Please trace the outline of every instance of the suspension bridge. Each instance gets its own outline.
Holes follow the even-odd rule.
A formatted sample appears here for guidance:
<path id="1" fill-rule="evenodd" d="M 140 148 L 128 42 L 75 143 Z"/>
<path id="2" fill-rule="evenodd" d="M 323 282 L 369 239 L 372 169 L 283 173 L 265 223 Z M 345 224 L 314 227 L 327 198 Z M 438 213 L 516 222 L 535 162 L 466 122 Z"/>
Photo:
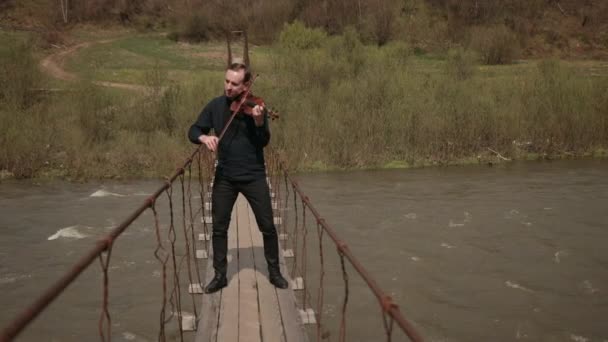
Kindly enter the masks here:
<path id="1" fill-rule="evenodd" d="M 50 287 L 2 329 L 0 341 L 13 341 L 38 315 L 43 320 L 45 309 L 85 270 L 92 267 L 98 259 L 101 275 L 102 296 L 98 322 L 81 322 L 96 325 L 100 341 L 109 341 L 116 337 L 112 330 L 111 266 L 113 245 L 130 226 L 143 215 L 153 216 L 156 249 L 151 252 L 160 266 L 162 275 L 157 286 L 163 290 L 159 302 L 157 334 L 159 341 L 328 341 L 355 341 L 362 340 L 351 331 L 355 324 L 349 324 L 348 309 L 351 302 L 351 283 L 355 278 L 367 286 L 367 291 L 377 298 L 377 309 L 369 308 L 369 314 L 379 315 L 382 322 L 373 340 L 400 340 L 423 341 L 422 337 L 404 316 L 398 306 L 382 289 L 335 231 L 316 209 L 293 178 L 275 151 L 267 151 L 267 173 L 276 225 L 280 238 L 281 270 L 290 284 L 288 290 L 277 289 L 269 282 L 263 251 L 262 237 L 246 200 L 240 196 L 233 209 L 228 239 L 228 286 L 215 294 L 203 294 L 203 286 L 213 277 L 211 237 L 211 195 L 215 161 L 214 156 L 201 146 L 149 197 L 122 222 L 101 239 Z M 342 288 L 338 296 L 332 291 L 338 312 L 330 315 L 326 277 L 331 274 L 342 278 Z"/>

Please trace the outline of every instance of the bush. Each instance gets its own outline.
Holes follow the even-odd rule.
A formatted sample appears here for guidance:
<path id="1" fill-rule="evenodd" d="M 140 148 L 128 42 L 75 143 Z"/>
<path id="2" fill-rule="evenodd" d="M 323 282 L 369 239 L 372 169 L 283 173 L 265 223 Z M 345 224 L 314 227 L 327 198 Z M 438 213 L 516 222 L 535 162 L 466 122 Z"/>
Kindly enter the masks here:
<path id="1" fill-rule="evenodd" d="M 56 143 L 56 133 L 53 121 L 55 119 L 49 115 L 42 106 L 35 106 L 27 109 L 6 111 L 0 108 L 0 151 L 0 171 L 5 170 L 17 178 L 27 178 L 34 177 L 44 166 L 48 164 L 51 145 Z"/>
<path id="2" fill-rule="evenodd" d="M 308 28 L 300 21 L 297 20 L 290 24 L 285 24 L 279 36 L 280 46 L 287 49 L 309 49 L 321 47 L 328 35 L 321 29 L 315 28 Z"/>
<path id="3" fill-rule="evenodd" d="M 213 25 L 210 20 L 206 17 L 202 15 L 198 14 L 194 14 L 186 19 L 185 26 L 180 30 L 179 34 L 179 38 L 189 41 L 194 42 L 200 42 L 207 41 L 211 39 L 213 35 Z"/>
<path id="4" fill-rule="evenodd" d="M 26 108 L 35 103 L 36 99 L 32 94 L 32 90 L 41 87 L 42 79 L 35 59 L 33 58 L 31 44 L 14 40 L 7 44 L 12 47 L 7 50 L 7 54 L 0 57 L 0 102 L 12 108 Z"/>
<path id="5" fill-rule="evenodd" d="M 76 105 L 78 120 L 81 129 L 87 142 L 91 144 L 98 144 L 106 142 L 110 140 L 114 134 L 113 123 L 116 117 L 117 112 L 117 108 L 111 105 L 111 100 L 101 93 L 95 86 L 84 84 L 77 88 L 81 90 L 74 93 L 73 101 Z"/>
<path id="6" fill-rule="evenodd" d="M 510 29 L 503 25 L 488 27 L 476 27 L 471 30 L 470 47 L 479 54 L 481 62 L 488 65 L 502 64 L 506 64 L 510 63 L 519 56 L 520 48 L 518 40 L 516 36 Z"/>
<path id="7" fill-rule="evenodd" d="M 446 73 L 456 80 L 464 80 L 468 79 L 472 77 L 475 69 L 475 61 L 476 57 L 475 54 L 460 47 L 459 48 L 451 49 L 448 51 L 446 63 Z"/>
<path id="8" fill-rule="evenodd" d="M 364 47 L 360 40 L 359 34 L 355 28 L 351 26 L 347 26 L 341 36 L 334 37 L 333 39 L 329 40 L 328 47 L 329 52 L 333 60 L 342 66 L 344 66 L 343 70 L 353 75 L 357 75 L 361 70 L 365 62 Z"/>
<path id="9" fill-rule="evenodd" d="M 175 31 L 172 31 L 167 34 L 167 39 L 168 39 L 175 42 L 179 41 L 179 32 Z"/>
<path id="10" fill-rule="evenodd" d="M 386 54 L 389 60 L 398 66 L 405 66 L 408 60 L 414 53 L 414 52 L 409 45 L 402 41 L 397 41 L 389 44 L 385 48 Z"/>
<path id="11" fill-rule="evenodd" d="M 581 78 L 577 76 L 575 72 L 556 60 L 546 60 L 539 62 L 537 72 L 531 74 L 525 88 L 521 91 L 526 95 L 522 96 L 523 107 L 526 113 L 525 120 L 529 123 L 531 140 L 542 150 L 575 151 L 580 151 L 593 146 L 601 146 L 605 141 L 608 131 L 608 123 L 605 118 L 605 98 L 606 81 L 602 79 Z"/>
<path id="12" fill-rule="evenodd" d="M 307 50 L 301 51 L 289 50 L 281 54 L 281 63 L 278 71 L 287 84 L 299 89 L 304 89 L 314 87 L 328 88 L 333 78 L 341 70 L 347 70 L 347 66 L 330 58 L 325 50 L 316 49 L 314 50 Z"/>

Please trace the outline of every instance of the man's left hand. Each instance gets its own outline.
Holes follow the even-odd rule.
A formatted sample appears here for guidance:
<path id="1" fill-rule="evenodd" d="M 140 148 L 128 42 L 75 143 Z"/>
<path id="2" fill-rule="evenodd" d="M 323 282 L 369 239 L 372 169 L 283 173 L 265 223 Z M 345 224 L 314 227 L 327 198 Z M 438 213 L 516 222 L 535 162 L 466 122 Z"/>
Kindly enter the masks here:
<path id="1" fill-rule="evenodd" d="M 260 106 L 261 105 L 257 105 L 252 109 L 252 113 L 251 115 L 253 118 L 256 126 L 261 127 L 259 126 L 263 126 L 264 122 L 264 107 Z"/>

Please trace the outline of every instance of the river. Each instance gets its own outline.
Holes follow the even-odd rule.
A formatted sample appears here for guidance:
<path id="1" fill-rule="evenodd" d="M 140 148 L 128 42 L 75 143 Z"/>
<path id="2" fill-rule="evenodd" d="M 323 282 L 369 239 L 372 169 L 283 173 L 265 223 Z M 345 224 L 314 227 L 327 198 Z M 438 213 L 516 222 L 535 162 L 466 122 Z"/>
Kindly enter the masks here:
<path id="1" fill-rule="evenodd" d="M 608 341 L 608 190 L 608 161 L 516 162 L 492 167 L 483 166 L 321 173 L 296 176 L 316 207 L 399 306 L 405 315 L 429 341 Z M 57 181 L 11 181 L 0 182 L 0 306 L 0 324 L 4 325 L 39 293 L 54 281 L 101 236 L 126 216 L 160 185 L 158 181 L 115 182 L 75 184 Z M 147 213 L 118 240 L 112 253 L 110 298 L 114 341 L 156 341 L 160 290 L 160 270 L 153 254 L 156 244 L 151 215 Z M 94 265 L 34 322 L 18 341 L 81 341 L 98 340 L 97 326 L 101 294 L 100 266 Z M 366 291 L 351 268 L 349 275 L 352 287 L 348 313 L 349 341 L 384 341 L 379 310 L 372 295 L 356 295 Z M 340 273 L 326 277 L 326 304 L 323 314 L 328 325 L 333 325 L 339 316 L 343 287 Z M 336 340 L 335 327 L 330 326 L 329 339 Z"/>

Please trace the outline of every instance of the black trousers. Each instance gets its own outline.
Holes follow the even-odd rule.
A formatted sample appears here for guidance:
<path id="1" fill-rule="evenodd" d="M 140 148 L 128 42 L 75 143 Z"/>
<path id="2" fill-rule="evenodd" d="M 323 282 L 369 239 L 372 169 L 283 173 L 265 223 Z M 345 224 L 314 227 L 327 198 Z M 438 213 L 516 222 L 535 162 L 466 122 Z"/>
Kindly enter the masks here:
<path id="1" fill-rule="evenodd" d="M 232 209 L 239 193 L 243 194 L 249 203 L 255 216 L 257 224 L 263 236 L 264 252 L 268 267 L 269 273 L 279 272 L 278 237 L 274 223 L 269 188 L 264 177 L 250 181 L 233 181 L 216 174 L 214 181 L 212 196 L 212 226 L 213 266 L 217 275 L 226 275 L 227 265 L 228 230 L 231 218 Z"/>

